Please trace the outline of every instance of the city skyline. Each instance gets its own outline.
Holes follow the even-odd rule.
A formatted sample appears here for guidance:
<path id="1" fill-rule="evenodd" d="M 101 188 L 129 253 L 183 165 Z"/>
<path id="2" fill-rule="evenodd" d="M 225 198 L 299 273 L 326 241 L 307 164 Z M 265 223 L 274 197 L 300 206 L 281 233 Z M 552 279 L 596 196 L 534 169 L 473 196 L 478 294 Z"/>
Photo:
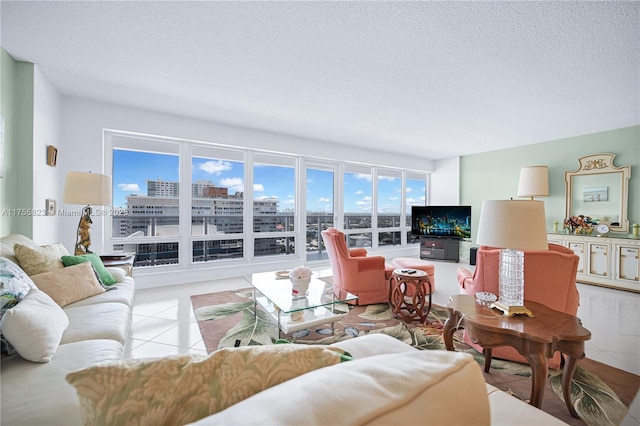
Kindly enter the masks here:
<path id="1" fill-rule="evenodd" d="M 177 155 L 114 149 L 113 166 L 113 207 L 126 208 L 126 197 L 133 194 L 147 195 L 147 181 L 159 180 L 173 182 L 179 182 L 179 159 Z M 277 198 L 279 211 L 291 211 L 295 205 L 294 167 L 256 164 L 254 170 L 253 199 Z M 228 188 L 230 195 L 240 192 L 245 192 L 244 169 L 244 162 L 192 157 L 192 183 L 199 181 L 211 181 L 215 186 Z M 307 210 L 317 212 L 331 212 L 335 203 L 333 199 L 333 173 L 326 170 L 307 168 Z M 358 173 L 344 173 L 344 211 L 350 213 L 372 213 L 372 176 Z M 383 213 L 400 213 L 402 196 L 401 189 L 401 179 L 397 177 L 378 177 L 378 212 Z M 406 205 L 425 204 L 425 181 L 408 179 L 406 191 Z"/>

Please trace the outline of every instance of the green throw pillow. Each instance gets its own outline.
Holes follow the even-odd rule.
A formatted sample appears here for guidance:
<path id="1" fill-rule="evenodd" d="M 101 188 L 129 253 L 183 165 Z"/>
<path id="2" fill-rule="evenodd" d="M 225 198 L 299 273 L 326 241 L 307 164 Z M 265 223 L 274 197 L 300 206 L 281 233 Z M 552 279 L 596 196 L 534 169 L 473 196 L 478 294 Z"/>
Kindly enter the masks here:
<path id="1" fill-rule="evenodd" d="M 94 253 L 87 254 L 75 256 L 62 256 L 62 261 L 65 266 L 70 266 L 75 265 L 89 261 L 93 266 L 98 274 L 103 284 L 108 286 L 116 283 L 116 280 L 106 268 L 102 262 L 99 256 Z"/>

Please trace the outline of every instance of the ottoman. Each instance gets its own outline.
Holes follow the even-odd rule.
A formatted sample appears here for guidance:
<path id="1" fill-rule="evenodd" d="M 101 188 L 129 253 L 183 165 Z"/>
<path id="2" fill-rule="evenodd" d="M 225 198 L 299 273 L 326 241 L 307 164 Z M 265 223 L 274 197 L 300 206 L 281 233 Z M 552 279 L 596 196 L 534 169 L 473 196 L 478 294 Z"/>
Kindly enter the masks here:
<path id="1" fill-rule="evenodd" d="M 393 261 L 393 265 L 395 268 L 408 269 L 413 269 L 420 270 L 426 272 L 428 276 L 431 283 L 431 292 L 433 293 L 435 290 L 435 265 L 431 262 L 416 258 L 394 258 Z"/>

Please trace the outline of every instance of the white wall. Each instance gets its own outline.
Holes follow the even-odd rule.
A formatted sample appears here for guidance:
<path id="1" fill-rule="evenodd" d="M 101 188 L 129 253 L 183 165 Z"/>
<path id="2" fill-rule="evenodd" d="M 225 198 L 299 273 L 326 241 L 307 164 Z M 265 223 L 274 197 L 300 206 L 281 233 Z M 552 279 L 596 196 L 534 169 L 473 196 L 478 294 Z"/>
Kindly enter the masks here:
<path id="1" fill-rule="evenodd" d="M 434 162 L 435 169 L 431 176 L 431 182 L 430 187 L 431 191 L 431 195 L 429 199 L 429 204 L 434 205 L 458 205 L 460 198 L 460 157 L 454 157 L 448 159 L 438 160 Z"/>
<path id="2" fill-rule="evenodd" d="M 60 138 L 61 96 L 41 72 L 37 64 L 34 68 L 33 82 L 34 86 L 33 119 L 33 206 L 35 213 L 33 220 L 33 239 L 39 243 L 44 244 L 60 241 L 58 221 L 54 216 L 44 216 L 46 198 L 60 201 L 62 193 L 59 176 L 65 174 L 60 172 L 61 167 L 52 167 L 46 164 L 47 152 L 47 145 L 53 145 L 60 149 L 59 153 L 65 156 L 64 143 Z M 68 249 L 74 245 L 67 245 Z"/>

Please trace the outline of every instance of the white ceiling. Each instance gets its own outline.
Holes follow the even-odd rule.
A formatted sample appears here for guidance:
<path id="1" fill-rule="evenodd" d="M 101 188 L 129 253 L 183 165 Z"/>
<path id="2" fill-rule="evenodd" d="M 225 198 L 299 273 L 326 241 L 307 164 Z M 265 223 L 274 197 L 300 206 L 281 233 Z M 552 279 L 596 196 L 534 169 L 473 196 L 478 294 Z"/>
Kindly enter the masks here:
<path id="1" fill-rule="evenodd" d="M 203 2 L 63 2 L 1 1 L 1 45 L 16 59 L 36 63 L 62 94 L 102 100 L 225 123 L 382 150 L 407 151 L 434 159 L 482 152 L 640 124 L 640 2 L 600 2 L 514 2 L 303 2 Z"/>

